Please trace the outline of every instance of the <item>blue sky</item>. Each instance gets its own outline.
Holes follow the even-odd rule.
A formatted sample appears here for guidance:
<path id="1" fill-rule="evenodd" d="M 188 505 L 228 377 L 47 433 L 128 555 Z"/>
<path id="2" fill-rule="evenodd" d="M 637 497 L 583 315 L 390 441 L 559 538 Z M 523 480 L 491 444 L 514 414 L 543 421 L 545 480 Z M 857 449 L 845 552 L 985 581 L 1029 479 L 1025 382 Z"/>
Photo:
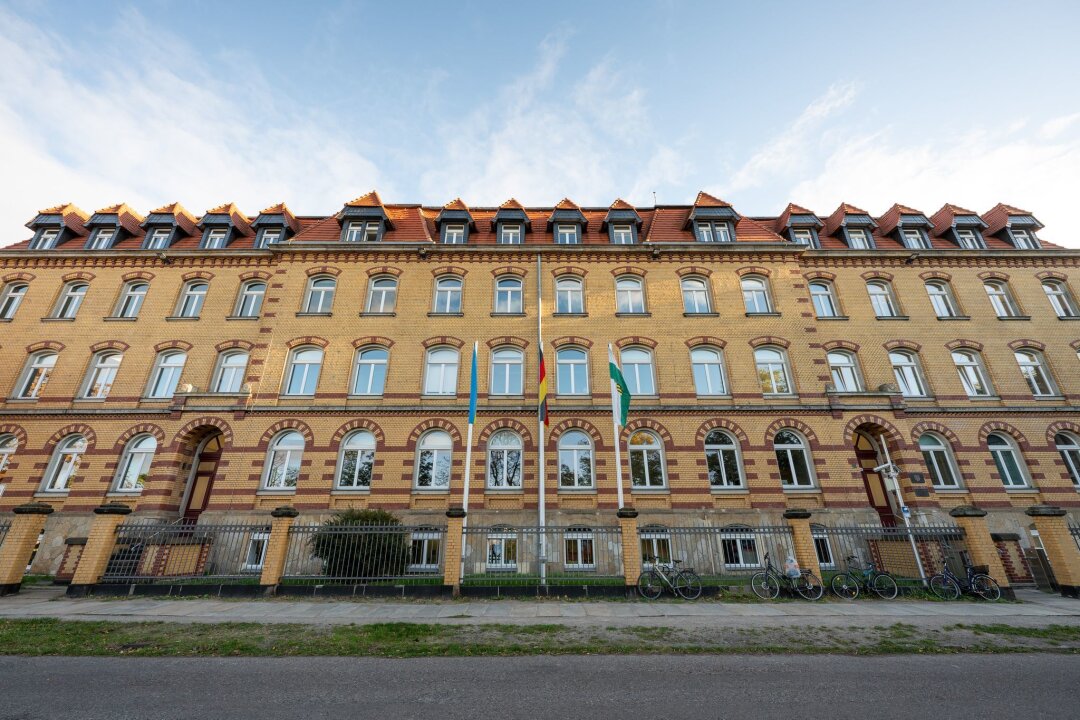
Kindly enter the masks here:
<path id="1" fill-rule="evenodd" d="M 493 2 L 327 2 L 291 4 L 157 0 L 138 4 L 9 0 L 0 11 L 0 246 L 24 238 L 23 224 L 41 207 L 70 200 L 89 211 L 124 199 L 141 211 L 178 199 L 196 213 L 230 199 L 250 213 L 283 199 L 298 213 L 328 213 L 374 186 L 387 201 L 442 204 L 459 195 L 472 205 L 497 204 L 512 195 L 527 204 L 552 203 L 566 195 L 582 204 L 607 205 L 617 196 L 642 204 L 689 202 L 700 188 L 720 195 L 746 214 L 776 214 L 791 200 L 828 215 L 842 199 L 879 214 L 896 200 L 932 213 L 947 201 L 984 211 L 1000 200 L 1031 210 L 1047 225 L 1043 238 L 1080 248 L 1080 235 L 1071 224 L 1080 182 L 1080 3 L 895 3 Z"/>

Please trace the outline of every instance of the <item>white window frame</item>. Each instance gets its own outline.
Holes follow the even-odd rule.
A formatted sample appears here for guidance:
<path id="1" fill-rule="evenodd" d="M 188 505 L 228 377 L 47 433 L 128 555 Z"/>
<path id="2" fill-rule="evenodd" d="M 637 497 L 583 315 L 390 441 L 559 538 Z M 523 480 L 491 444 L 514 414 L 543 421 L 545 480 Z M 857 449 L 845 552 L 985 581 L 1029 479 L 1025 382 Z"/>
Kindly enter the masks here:
<path id="1" fill-rule="evenodd" d="M 322 347 L 311 345 L 305 345 L 290 349 L 285 370 L 285 375 L 281 395 L 287 397 L 314 397 L 317 392 L 322 365 L 325 359 L 325 353 Z M 303 353 L 318 353 L 318 359 L 308 358 L 300 358 Z M 306 392 L 310 384 L 310 392 Z"/>
<path id="2" fill-rule="evenodd" d="M 821 318 L 831 318 L 839 316 L 838 304 L 832 283 L 826 280 L 816 279 L 809 282 L 809 292 L 816 317 Z"/>
<path id="3" fill-rule="evenodd" d="M 446 225 L 443 230 L 443 240 L 444 244 L 465 244 L 465 225 L 458 223 Z"/>
<path id="4" fill-rule="evenodd" d="M 1047 279 L 1042 281 L 1042 287 L 1057 317 L 1062 318 L 1075 318 L 1079 316 L 1076 303 L 1070 289 L 1066 283 L 1057 279 Z"/>
<path id="5" fill-rule="evenodd" d="M 41 485 L 40 492 L 44 493 L 57 494 L 69 492 L 73 479 L 78 475 L 82 455 L 88 450 L 88 443 L 82 435 L 73 434 L 64 437 L 55 447 Z"/>
<path id="6" fill-rule="evenodd" d="M 905 246 L 909 249 L 931 249 L 924 230 L 917 228 L 906 228 L 901 230 Z"/>
<path id="7" fill-rule="evenodd" d="M 591 490 L 595 488 L 595 459 L 593 443 L 587 432 L 577 429 L 572 429 L 565 432 L 560 435 L 557 446 L 559 475 L 558 481 L 560 490 Z M 588 478 L 581 473 L 581 461 L 585 457 L 588 461 L 589 469 Z M 563 471 L 563 467 L 570 468 L 572 477 L 572 483 L 565 482 L 569 479 Z M 571 440 L 576 440 L 578 436 L 584 441 L 580 443 L 571 444 Z"/>
<path id="8" fill-rule="evenodd" d="M 848 228 L 846 231 L 850 249 L 870 249 L 870 233 L 867 229 L 859 227 L 860 228 Z"/>
<path id="9" fill-rule="evenodd" d="M 731 433 L 719 428 L 713 428 L 706 435 L 704 443 L 704 450 L 706 462 L 706 471 L 709 478 L 710 488 L 714 490 L 739 490 L 744 489 L 744 473 L 739 442 Z M 730 454 L 734 459 L 737 477 L 731 478 L 725 460 L 725 456 Z M 717 437 L 724 439 L 718 441 Z M 712 469 L 715 464 L 716 470 Z"/>
<path id="10" fill-rule="evenodd" d="M 344 238 L 344 242 L 365 242 L 369 241 L 367 227 L 370 224 L 362 221 L 349 221 Z M 376 228 L 376 237 L 377 235 L 377 225 Z"/>
<path id="11" fill-rule="evenodd" d="M 567 530 L 564 534 L 563 552 L 564 556 L 563 568 L 569 571 L 592 571 L 596 569 L 595 537 L 591 529 L 583 527 L 575 527 Z M 586 555 L 592 560 L 587 560 Z M 576 561 L 571 560 L 576 556 Z M 587 546 L 588 552 L 584 552 Z"/>
<path id="12" fill-rule="evenodd" d="M 332 313 L 337 287 L 337 281 L 335 277 L 323 275 L 316 275 L 309 279 L 304 296 L 303 313 L 310 315 L 327 315 Z"/>
<path id="13" fill-rule="evenodd" d="M 826 357 L 835 392 L 846 393 L 862 393 L 865 389 L 857 357 L 853 352 L 842 349 L 833 349 L 826 352 Z"/>
<path id="14" fill-rule="evenodd" d="M 173 232 L 172 228 L 155 228 L 149 235 L 146 244 L 146 249 L 151 250 L 163 250 L 168 248 L 169 241 Z"/>
<path id="15" fill-rule="evenodd" d="M 925 288 L 936 317 L 941 318 L 958 317 L 959 311 L 950 284 L 946 281 L 938 279 L 933 279 L 925 282 Z"/>
<path id="16" fill-rule="evenodd" d="M 641 550 L 642 569 L 650 569 L 654 566 L 650 559 L 655 558 L 659 564 L 669 565 L 672 559 L 671 536 L 667 529 L 660 526 L 644 526 L 639 533 L 639 546 Z"/>
<path id="17" fill-rule="evenodd" d="M 1006 489 L 1026 489 L 1031 488 L 1030 474 L 1022 454 L 1014 439 L 1004 433 L 996 432 L 987 435 L 987 446 L 994 462 L 1002 483 Z M 1007 458 L 1012 458 L 1013 468 L 1009 468 Z"/>
<path id="18" fill-rule="evenodd" d="M 794 386 L 787 352 L 781 347 L 766 345 L 753 348 L 754 360 L 762 395 L 767 396 L 785 396 L 795 394 Z M 779 360 L 773 359 L 762 359 L 758 353 L 772 352 L 779 355 Z M 777 382 L 778 376 L 782 382 Z"/>
<path id="19" fill-rule="evenodd" d="M 957 370 L 961 384 L 969 398 L 982 398 L 991 397 L 995 394 L 992 386 L 981 355 L 978 351 L 967 348 L 958 348 L 951 351 L 951 357 Z"/>
<path id="20" fill-rule="evenodd" d="M 0 434 L 0 473 L 5 471 L 18 449 L 18 441 L 15 435 L 9 434 Z"/>
<path id="21" fill-rule="evenodd" d="M 123 353 L 113 350 L 106 350 L 95 353 L 92 358 L 80 392 L 80 399 L 95 399 L 102 400 L 107 398 L 115 381 L 123 359 Z"/>
<path id="22" fill-rule="evenodd" d="M 523 442 L 518 434 L 509 430 L 500 430 L 489 438 L 487 446 L 486 485 L 487 489 L 505 490 L 521 490 L 522 486 L 523 464 Z M 516 465 L 514 458 L 516 454 Z"/>
<path id="23" fill-rule="evenodd" d="M 409 562 L 406 571 L 415 573 L 436 571 L 439 567 L 442 556 L 442 533 L 434 528 L 413 531 L 410 536 Z M 420 562 L 412 562 L 419 554 Z M 434 562 L 430 557 L 434 550 Z M 416 552 L 419 546 L 419 553 Z"/>
<path id="24" fill-rule="evenodd" d="M 398 291 L 398 281 L 396 277 L 383 275 L 371 278 L 368 289 L 368 294 L 365 313 L 389 314 L 396 312 L 396 303 Z"/>
<path id="25" fill-rule="evenodd" d="M 24 369 L 19 378 L 17 395 L 18 399 L 36 399 L 40 398 L 49 381 L 51 375 L 55 370 L 58 359 L 58 353 L 51 351 L 38 351 L 31 354 L 28 358 Z"/>
<path id="26" fill-rule="evenodd" d="M 280 228 L 265 228 L 260 236 L 260 248 L 266 248 L 271 245 L 278 243 L 283 236 L 283 230 Z"/>
<path id="27" fill-rule="evenodd" d="M 426 350 L 423 383 L 423 395 L 430 396 L 452 397 L 456 395 L 460 363 L 460 353 L 457 349 L 450 346 L 438 346 Z M 438 353 L 447 353 L 446 358 L 436 362 L 434 356 Z M 453 354 L 453 361 L 449 361 L 449 354 Z"/>
<path id="28" fill-rule="evenodd" d="M 1022 347 L 1015 350 L 1014 355 L 1021 373 L 1034 397 L 1058 397 L 1060 392 L 1054 379 L 1047 366 L 1045 358 L 1042 352 L 1035 349 Z"/>
<path id="29" fill-rule="evenodd" d="M 72 281 L 65 284 L 59 297 L 53 317 L 60 319 L 75 319 L 88 293 L 89 284 L 84 281 Z"/>
<path id="30" fill-rule="evenodd" d="M 87 250 L 108 250 L 116 234 L 116 230 L 109 228 L 102 228 L 94 232 L 93 238 Z"/>
<path id="31" fill-rule="evenodd" d="M 580 244 L 580 235 L 578 226 L 575 224 L 558 224 L 556 227 L 556 244 L 570 245 L 575 244 Z"/>
<path id="32" fill-rule="evenodd" d="M 463 305 L 463 294 L 464 282 L 461 277 L 454 275 L 446 275 L 436 279 L 432 313 L 437 314 L 461 314 Z"/>
<path id="33" fill-rule="evenodd" d="M 766 314 L 774 312 L 768 280 L 764 276 L 756 275 L 745 275 L 740 278 L 740 289 L 742 293 L 746 314 Z"/>
<path id="34" fill-rule="evenodd" d="M 486 537 L 485 566 L 487 571 L 501 571 L 514 572 L 518 569 L 517 552 L 519 543 L 517 533 L 510 528 L 490 531 Z M 512 552 L 507 551 L 512 547 Z"/>
<path id="35" fill-rule="evenodd" d="M 1067 473 L 1075 487 L 1080 488 L 1080 439 L 1075 435 L 1069 432 L 1057 432 L 1054 438 L 1055 446 L 1067 469 Z"/>
<path id="36" fill-rule="evenodd" d="M 573 346 L 556 348 L 556 395 L 580 396 L 589 394 L 589 352 L 584 348 Z M 569 352 L 580 353 L 582 358 L 564 359 Z M 562 368 L 570 368 L 567 376 L 568 382 L 564 382 Z M 579 378 L 583 380 L 583 388 L 577 388 Z"/>
<path id="37" fill-rule="evenodd" d="M 612 243 L 619 245 L 627 245 L 634 244 L 634 235 L 632 225 L 628 224 L 612 224 Z"/>
<path id="38" fill-rule="evenodd" d="M 250 280 L 242 283 L 234 312 L 236 317 L 247 317 L 256 318 L 260 316 L 268 285 L 265 280 Z M 256 286 L 261 286 L 261 290 L 255 291 Z"/>
<path id="39" fill-rule="evenodd" d="M 494 312 L 498 314 L 509 314 L 516 315 L 523 314 L 523 282 L 521 278 L 514 276 L 504 276 L 496 279 L 495 286 L 495 305 Z"/>
<path id="40" fill-rule="evenodd" d="M 500 224 L 499 244 L 518 245 L 522 244 L 523 232 L 523 226 L 520 224 Z"/>
<path id="41" fill-rule="evenodd" d="M 927 432 L 920 435 L 917 443 L 924 462 L 928 469 L 932 486 L 938 489 L 960 489 L 964 487 L 954 458 L 950 442 L 936 433 Z M 931 442 L 924 444 L 923 438 L 928 438 Z M 943 471 L 947 471 L 947 478 Z M 949 478 L 952 482 L 946 482 Z"/>
<path id="42" fill-rule="evenodd" d="M 810 247 L 815 247 L 813 231 L 809 228 L 793 228 L 792 235 L 795 243 L 800 244 L 804 244 Z"/>
<path id="43" fill-rule="evenodd" d="M 685 314 L 708 314 L 713 313 L 708 283 L 704 278 L 697 276 L 688 276 L 680 279 L 680 286 Z"/>
<path id="44" fill-rule="evenodd" d="M 724 355 L 721 349 L 711 346 L 698 346 L 691 349 L 690 353 L 692 376 L 697 397 L 715 397 L 728 395 L 727 379 L 724 364 Z M 711 353 L 710 358 L 706 361 L 703 357 L 703 353 Z"/>
<path id="45" fill-rule="evenodd" d="M 555 293 L 556 297 L 555 314 L 584 314 L 585 310 L 584 299 L 584 280 L 575 276 L 561 276 L 556 279 Z"/>
<path id="46" fill-rule="evenodd" d="M 209 290 L 209 281 L 199 279 L 186 282 L 182 288 L 176 312 L 176 317 L 183 318 L 199 318 Z"/>
<path id="47" fill-rule="evenodd" d="M 874 279 L 867 281 L 866 286 L 868 295 L 876 318 L 889 318 L 899 316 L 899 306 L 891 282 L 881 279 Z"/>
<path id="48" fill-rule="evenodd" d="M 228 237 L 228 228 L 211 228 L 208 232 L 204 249 L 224 249 L 226 241 Z"/>
<path id="49" fill-rule="evenodd" d="M 158 448 L 157 440 L 151 435 L 144 434 L 132 438 L 125 446 L 112 486 L 112 492 L 137 494 L 142 492 L 145 483 L 140 479 L 149 476 L 153 460 Z M 148 448 L 138 446 L 145 442 L 152 442 L 152 446 Z"/>
<path id="50" fill-rule="evenodd" d="M 911 398 L 924 398 L 929 397 L 929 390 L 918 354 L 913 351 L 905 349 L 889 350 L 889 358 L 896 383 L 904 397 Z"/>
<path id="51" fill-rule="evenodd" d="M 777 462 L 777 471 L 781 478 L 781 484 L 784 489 L 813 489 L 817 487 L 816 474 L 808 442 L 802 434 L 790 428 L 783 428 L 776 433 L 773 440 L 773 447 Z M 807 477 L 799 477 L 796 467 L 795 456 L 800 451 L 803 456 L 803 463 L 807 473 Z M 786 456 L 792 480 L 787 480 L 783 477 L 781 455 Z M 788 442 L 781 443 L 776 440 L 786 433 L 796 438 L 797 442 L 792 443 Z"/>
<path id="52" fill-rule="evenodd" d="M 174 395 L 179 384 L 186 363 L 187 355 L 185 351 L 170 349 L 158 353 L 152 369 L 146 391 L 146 398 L 151 399 L 171 399 Z M 167 363 L 171 358 L 180 358 L 179 363 Z M 162 381 L 167 378 L 170 382 L 164 386 Z M 158 388 L 168 388 L 168 393 L 163 392 Z"/>
<path id="53" fill-rule="evenodd" d="M 150 287 L 148 282 L 144 280 L 135 280 L 124 283 L 115 313 L 115 317 L 132 319 L 137 318 L 144 303 Z"/>
<path id="54" fill-rule="evenodd" d="M 620 349 L 620 363 L 625 381 L 632 396 L 658 396 L 654 353 L 650 348 L 639 346 L 632 346 Z"/>
<path id="55" fill-rule="evenodd" d="M 253 531 L 250 535 L 241 568 L 241 572 L 250 573 L 261 572 L 265 562 L 265 558 L 270 538 L 270 532 L 266 531 Z"/>
<path id="56" fill-rule="evenodd" d="M 341 443 L 335 474 L 335 489 L 352 491 L 361 490 L 370 490 L 371 484 L 374 478 L 374 465 L 377 446 L 377 441 L 373 433 L 365 429 L 359 429 L 351 432 L 344 437 Z M 347 462 L 350 455 L 355 456 L 351 460 L 352 468 L 351 477 L 346 477 Z M 363 482 L 365 473 L 367 482 Z"/>
<path id="57" fill-rule="evenodd" d="M 719 537 L 721 545 L 721 560 L 726 568 L 752 569 L 761 567 L 762 556 L 759 550 L 756 536 L 750 528 L 737 528 L 728 526 L 723 528 Z M 753 554 L 754 562 L 747 556 L 751 553 Z M 729 558 L 736 561 L 729 563 Z"/>
<path id="58" fill-rule="evenodd" d="M 994 279 L 984 280 L 984 289 L 995 313 L 1000 318 L 1020 317 L 1020 310 L 1013 296 L 1011 289 L 1006 281 Z"/>
<path id="59" fill-rule="evenodd" d="M 448 492 L 452 481 L 453 469 L 453 440 L 449 433 L 442 430 L 431 430 L 422 435 L 417 444 L 414 473 L 414 490 L 423 491 Z M 426 484 L 422 484 L 421 469 L 425 453 L 431 453 L 431 473 Z M 445 470 L 445 482 L 442 482 L 443 474 L 442 470 Z M 433 438 L 440 438 L 437 443 Z"/>
<path id="60" fill-rule="evenodd" d="M 1037 237 L 1032 231 L 1020 228 L 1011 228 L 1009 232 L 1013 240 L 1013 244 L 1017 249 L 1030 250 L 1040 249 L 1040 246 Z"/>
<path id="61" fill-rule="evenodd" d="M 246 376 L 249 359 L 249 353 L 243 349 L 232 348 L 219 353 L 214 372 L 211 388 L 213 393 L 236 394 L 241 392 L 246 381 Z M 241 358 L 242 362 L 236 359 Z"/>
<path id="62" fill-rule="evenodd" d="M 832 547 L 830 538 L 825 527 L 817 524 L 811 524 L 811 537 L 815 547 L 815 551 L 818 561 L 819 567 L 825 569 L 835 569 L 836 565 L 835 554 Z"/>
<path id="63" fill-rule="evenodd" d="M 350 386 L 352 396 L 360 396 L 381 397 L 385 392 L 385 387 L 388 376 L 389 362 L 389 349 L 383 346 L 369 345 L 357 349 L 353 365 L 353 371 Z M 362 379 L 361 370 L 364 366 L 368 368 L 366 387 L 359 387 Z M 373 352 L 383 352 L 383 357 L 368 358 L 364 356 Z M 381 380 L 376 388 L 376 379 L 381 376 L 377 369 L 382 366 Z"/>
<path id="64" fill-rule="evenodd" d="M 11 282 L 4 286 L 3 291 L 0 295 L 0 320 L 12 320 L 17 312 L 28 291 L 29 287 L 28 283 L 18 282 Z"/>
<path id="65" fill-rule="evenodd" d="M 522 396 L 524 392 L 524 352 L 518 347 L 500 347 L 492 350 L 491 361 L 491 370 L 490 391 L 492 396 Z"/>
<path id="66" fill-rule="evenodd" d="M 644 314 L 647 310 L 644 281 L 641 277 L 624 275 L 616 278 L 615 282 L 616 290 L 616 314 Z"/>
<path id="67" fill-rule="evenodd" d="M 271 441 L 265 461 L 261 486 L 263 490 L 274 491 L 295 491 L 302 469 L 303 454 L 306 448 L 306 443 L 302 434 L 298 430 L 290 429 L 278 433 Z M 291 441 L 297 439 L 295 444 L 285 445 L 286 441 Z M 294 477 L 289 477 L 291 472 L 295 473 Z"/>
<path id="68" fill-rule="evenodd" d="M 60 229 L 50 228 L 42 231 L 33 249 L 38 250 L 45 250 L 54 249 L 60 233 Z"/>
<path id="69" fill-rule="evenodd" d="M 630 482 L 632 491 L 651 490 L 662 490 L 667 489 L 667 483 L 666 460 L 662 441 L 656 434 L 643 430 L 638 430 L 631 434 L 627 441 L 627 450 Z M 660 478 L 655 478 L 652 474 L 649 462 L 650 455 L 658 458 L 660 469 Z M 635 474 L 635 468 L 641 473 L 642 482 L 638 482 L 638 478 Z M 649 441 L 647 442 L 635 442 L 636 438 Z"/>
<path id="70" fill-rule="evenodd" d="M 956 229 L 956 235 L 959 247 L 966 249 L 982 249 L 983 246 L 976 231 L 969 228 Z"/>

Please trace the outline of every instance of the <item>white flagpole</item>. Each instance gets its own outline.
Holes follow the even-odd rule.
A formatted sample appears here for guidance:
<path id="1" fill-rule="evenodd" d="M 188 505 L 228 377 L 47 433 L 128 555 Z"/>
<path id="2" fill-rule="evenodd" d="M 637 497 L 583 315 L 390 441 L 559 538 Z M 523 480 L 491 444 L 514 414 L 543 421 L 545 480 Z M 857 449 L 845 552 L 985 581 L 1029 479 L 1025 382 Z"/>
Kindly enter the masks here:
<path id="1" fill-rule="evenodd" d="M 546 585 L 546 483 L 545 460 L 545 443 L 544 420 L 541 416 L 539 389 L 538 384 L 538 400 L 537 411 L 539 444 L 538 445 L 538 519 L 540 532 L 539 551 L 540 581 L 542 585 Z M 543 313 L 542 296 L 541 254 L 537 252 L 537 320 L 538 358 L 542 352 L 543 343 L 542 328 L 542 317 Z M 537 376 L 539 382 L 539 367 Z"/>
<path id="2" fill-rule="evenodd" d="M 615 448 L 617 487 L 617 504 L 620 509 L 624 506 L 624 499 L 621 457 L 621 446 L 619 416 L 619 395 L 614 378 L 610 378 L 610 383 L 612 403 L 612 414 Z M 609 363 L 616 364 L 612 346 L 609 342 L 608 346 L 609 354 Z"/>

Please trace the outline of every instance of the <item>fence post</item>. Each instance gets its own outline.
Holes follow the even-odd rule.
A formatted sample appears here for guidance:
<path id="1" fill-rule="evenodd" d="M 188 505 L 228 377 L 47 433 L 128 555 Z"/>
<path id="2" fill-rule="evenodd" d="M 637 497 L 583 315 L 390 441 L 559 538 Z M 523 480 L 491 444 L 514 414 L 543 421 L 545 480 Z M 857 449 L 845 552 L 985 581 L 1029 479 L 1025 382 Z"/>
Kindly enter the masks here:
<path id="1" fill-rule="evenodd" d="M 272 521 L 270 534 L 267 544 L 260 580 L 260 587 L 264 595 L 271 596 L 275 593 L 283 574 L 288 548 L 290 530 L 299 512 L 291 506 L 280 506 L 271 512 Z"/>
<path id="2" fill-rule="evenodd" d="M 987 512 L 974 506 L 967 505 L 953 508 L 949 513 L 957 522 L 964 532 L 966 549 L 973 565 L 984 565 L 988 567 L 988 574 L 997 581 L 1002 591 L 1002 595 L 1008 599 L 1015 599 L 1015 594 L 1011 587 L 995 542 L 992 538 L 985 519 Z"/>
<path id="3" fill-rule="evenodd" d="M 1061 507 L 1046 505 L 1036 505 L 1030 507 L 1025 511 L 1028 516 L 1032 517 L 1062 595 L 1068 597 L 1080 597 L 1080 550 L 1071 535 L 1066 518 L 1066 511 Z"/>
<path id="4" fill-rule="evenodd" d="M 49 505 L 44 503 L 32 502 L 13 508 L 14 517 L 0 548 L 0 596 L 12 594 L 19 592 L 26 567 L 30 560 L 37 540 L 49 515 L 55 510 Z"/>
<path id="5" fill-rule="evenodd" d="M 795 558 L 801 570 L 808 570 L 824 582 L 821 576 L 821 571 L 809 521 L 812 512 L 804 509 L 793 508 L 785 510 L 783 516 L 791 530 Z M 784 563 L 784 558 L 778 558 L 780 566 Z"/>
<path id="6" fill-rule="evenodd" d="M 116 529 L 132 510 L 129 506 L 118 503 L 106 503 L 94 509 L 95 516 L 88 535 L 87 542 L 66 594 L 71 597 L 84 597 L 89 594 L 92 587 L 100 581 L 105 571 L 116 544 Z"/>
<path id="7" fill-rule="evenodd" d="M 464 544 L 464 523 L 466 516 L 466 511 L 460 506 L 452 506 L 446 512 L 447 521 L 446 542 L 444 553 L 444 586 L 451 587 L 454 597 L 459 596 L 462 576 Z"/>
<path id="8" fill-rule="evenodd" d="M 641 551 L 638 533 L 638 511 L 631 507 L 625 506 L 618 509 L 617 514 L 621 532 L 621 541 L 624 579 L 625 585 L 629 588 L 636 587 L 641 570 Z M 633 590 L 627 593 L 632 594 Z"/>

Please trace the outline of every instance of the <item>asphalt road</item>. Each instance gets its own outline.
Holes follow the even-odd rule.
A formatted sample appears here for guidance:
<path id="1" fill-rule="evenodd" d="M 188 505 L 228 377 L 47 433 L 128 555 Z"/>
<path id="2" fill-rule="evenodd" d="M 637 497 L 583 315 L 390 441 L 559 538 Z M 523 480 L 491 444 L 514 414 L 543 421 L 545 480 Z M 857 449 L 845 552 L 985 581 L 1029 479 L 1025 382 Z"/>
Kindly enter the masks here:
<path id="1" fill-rule="evenodd" d="M 388 660 L 344 658 L 264 659 L 22 658 L 0 657 L 0 718 L 26 720 L 41 718 L 121 718 L 165 720 L 176 718 L 428 718 L 530 718 L 636 718 L 755 718 L 829 718 L 1007 718 L 1076 718 L 1080 657 L 1059 655 L 966 655 L 881 657 L 810 656 L 521 657 Z"/>

